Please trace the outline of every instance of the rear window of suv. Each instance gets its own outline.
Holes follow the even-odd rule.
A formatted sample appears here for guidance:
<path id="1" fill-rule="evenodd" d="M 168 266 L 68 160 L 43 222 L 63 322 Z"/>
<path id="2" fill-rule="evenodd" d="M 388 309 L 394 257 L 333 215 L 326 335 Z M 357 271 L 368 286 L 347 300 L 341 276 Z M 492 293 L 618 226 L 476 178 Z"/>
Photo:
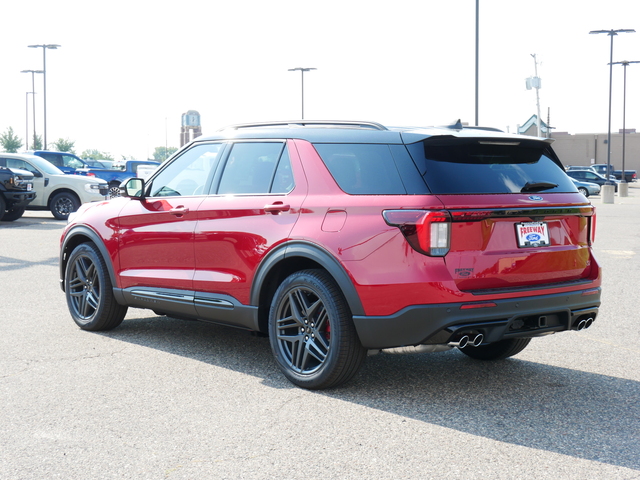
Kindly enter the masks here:
<path id="1" fill-rule="evenodd" d="M 552 150 L 548 146 L 537 141 L 504 141 L 500 139 L 441 137 L 432 137 L 423 141 L 407 146 L 411 156 L 429 188 L 434 194 L 479 194 L 530 193 L 543 191 L 547 193 L 560 192 L 577 192 L 576 188 L 564 171 Z"/>

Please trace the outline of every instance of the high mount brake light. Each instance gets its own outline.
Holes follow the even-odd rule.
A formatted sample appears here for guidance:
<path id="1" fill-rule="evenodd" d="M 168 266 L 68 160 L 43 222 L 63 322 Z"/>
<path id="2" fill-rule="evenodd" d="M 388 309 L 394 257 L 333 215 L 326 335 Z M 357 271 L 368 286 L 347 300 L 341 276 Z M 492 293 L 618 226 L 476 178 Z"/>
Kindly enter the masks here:
<path id="1" fill-rule="evenodd" d="M 451 218 L 449 212 L 445 211 L 417 210 L 386 210 L 382 212 L 385 222 L 389 225 L 399 228 L 406 239 L 413 249 L 423 254 L 431 256 L 443 256 L 448 253 L 450 246 Z"/>

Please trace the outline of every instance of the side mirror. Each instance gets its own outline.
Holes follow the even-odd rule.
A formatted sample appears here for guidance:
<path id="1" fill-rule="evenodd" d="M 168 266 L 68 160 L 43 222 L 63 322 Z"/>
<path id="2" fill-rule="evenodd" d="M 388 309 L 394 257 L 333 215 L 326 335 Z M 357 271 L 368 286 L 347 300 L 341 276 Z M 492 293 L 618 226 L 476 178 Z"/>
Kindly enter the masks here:
<path id="1" fill-rule="evenodd" d="M 43 174 L 37 170 L 32 170 L 31 173 L 33 173 L 34 177 L 38 178 L 43 177 Z"/>
<path id="2" fill-rule="evenodd" d="M 120 186 L 121 196 L 126 197 L 137 199 L 144 199 L 144 193 L 145 183 L 143 179 L 139 178 L 130 178 L 123 182 Z"/>

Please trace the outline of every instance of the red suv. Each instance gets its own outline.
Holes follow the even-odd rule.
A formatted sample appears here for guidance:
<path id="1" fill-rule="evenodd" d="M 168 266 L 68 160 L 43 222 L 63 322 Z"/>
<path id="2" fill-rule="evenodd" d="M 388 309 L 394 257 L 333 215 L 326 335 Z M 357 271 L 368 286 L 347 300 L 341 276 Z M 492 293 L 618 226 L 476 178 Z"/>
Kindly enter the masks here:
<path id="1" fill-rule="evenodd" d="M 591 249 L 595 228 L 594 209 L 565 173 L 548 140 L 506 134 L 496 130 L 456 126 L 436 128 L 389 128 L 370 122 L 300 122 L 236 125 L 186 145 L 146 181 L 135 177 L 123 183 L 123 197 L 83 206 L 71 218 L 61 237 L 60 277 L 72 317 L 81 328 L 92 331 L 108 330 L 120 325 L 129 307 L 150 309 L 160 315 L 214 322 L 267 334 L 279 367 L 290 381 L 303 388 L 319 389 L 339 385 L 355 375 L 369 351 L 440 351 L 458 347 L 467 356 L 483 360 L 507 358 L 523 350 L 533 337 L 589 327 L 599 313 L 601 272 Z"/>

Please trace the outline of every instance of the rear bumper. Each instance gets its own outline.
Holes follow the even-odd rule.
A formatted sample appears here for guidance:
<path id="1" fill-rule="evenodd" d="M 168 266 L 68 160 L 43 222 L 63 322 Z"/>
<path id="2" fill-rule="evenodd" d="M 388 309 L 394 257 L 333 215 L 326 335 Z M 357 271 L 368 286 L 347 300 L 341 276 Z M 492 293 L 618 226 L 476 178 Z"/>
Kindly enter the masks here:
<path id="1" fill-rule="evenodd" d="M 533 337 L 577 328 L 580 321 L 589 318 L 595 320 L 600 305 L 601 289 L 597 288 L 561 294 L 556 294 L 472 303 L 461 303 L 430 305 L 417 305 L 406 308 L 393 315 L 381 317 L 363 316 L 354 316 L 353 320 L 361 342 L 366 348 L 375 349 L 424 344 L 446 344 L 469 332 L 481 333 L 484 337 L 484 343 L 492 343 L 506 338 Z"/>

